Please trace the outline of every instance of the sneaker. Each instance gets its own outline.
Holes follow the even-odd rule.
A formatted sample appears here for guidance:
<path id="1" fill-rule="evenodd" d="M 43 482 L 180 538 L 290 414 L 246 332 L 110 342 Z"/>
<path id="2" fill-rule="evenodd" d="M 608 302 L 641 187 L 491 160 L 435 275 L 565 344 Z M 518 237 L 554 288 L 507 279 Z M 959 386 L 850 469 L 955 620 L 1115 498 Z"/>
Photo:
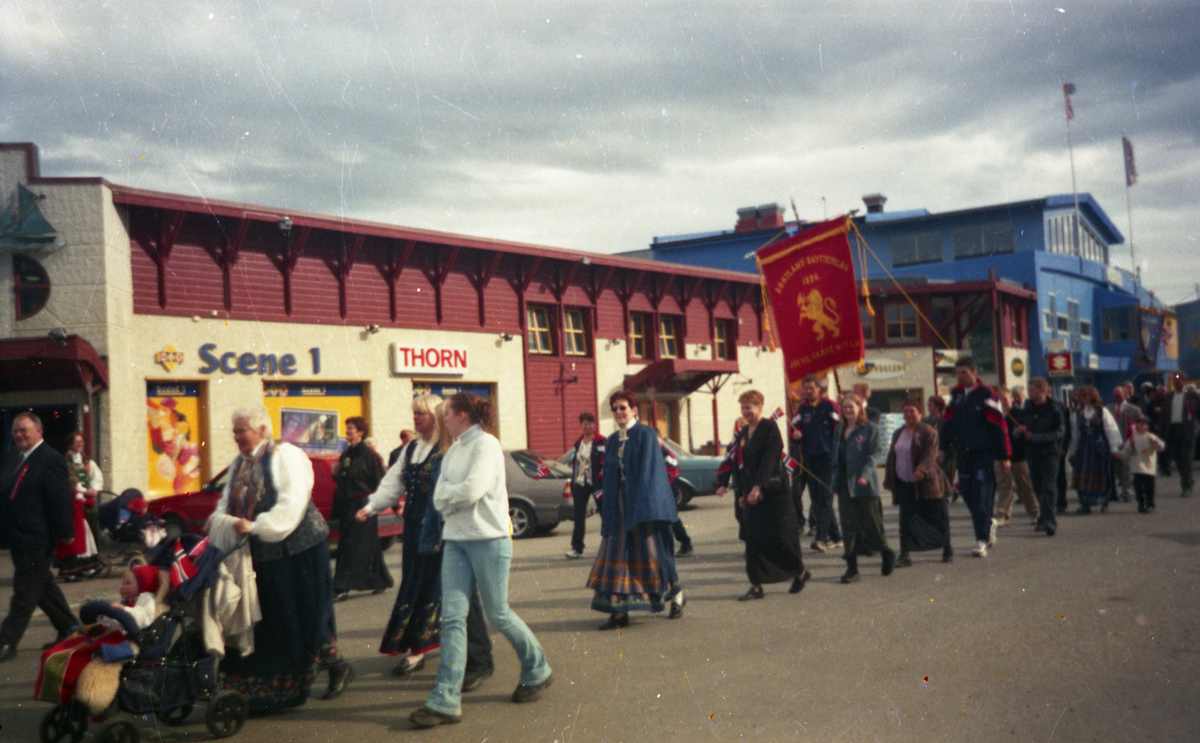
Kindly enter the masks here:
<path id="1" fill-rule="evenodd" d="M 412 723 L 421 728 L 428 728 L 443 724 L 448 724 L 459 723 L 462 716 L 446 714 L 425 706 L 423 706 L 412 713 L 409 718 Z"/>
<path id="2" fill-rule="evenodd" d="M 573 549 L 565 553 L 565 557 L 572 560 L 581 558 L 583 556 L 581 552 Z"/>
<path id="3" fill-rule="evenodd" d="M 993 547 L 996 541 L 997 529 L 999 525 L 998 520 L 993 518 L 991 522 L 991 525 L 987 542 L 987 547 Z"/>
<path id="4" fill-rule="evenodd" d="M 520 684 L 517 686 L 512 695 L 512 701 L 515 703 L 523 703 L 535 701 L 540 699 L 542 691 L 549 688 L 552 684 L 553 680 L 553 676 L 549 675 L 542 683 L 531 686 Z"/>
<path id="5" fill-rule="evenodd" d="M 835 541 L 825 542 L 825 551 L 829 552 L 838 551 L 842 551 L 844 548 L 844 543 L 839 540 Z"/>
<path id="6" fill-rule="evenodd" d="M 479 687 L 488 678 L 492 676 L 493 672 L 492 670 L 477 672 L 465 672 L 462 685 L 462 691 L 465 692 L 471 691 Z"/>
<path id="7" fill-rule="evenodd" d="M 979 541 L 971 554 L 976 557 L 987 557 L 988 545 L 986 541 Z"/>
<path id="8" fill-rule="evenodd" d="M 810 545 L 811 549 L 818 552 L 826 552 L 825 544 L 815 539 Z"/>

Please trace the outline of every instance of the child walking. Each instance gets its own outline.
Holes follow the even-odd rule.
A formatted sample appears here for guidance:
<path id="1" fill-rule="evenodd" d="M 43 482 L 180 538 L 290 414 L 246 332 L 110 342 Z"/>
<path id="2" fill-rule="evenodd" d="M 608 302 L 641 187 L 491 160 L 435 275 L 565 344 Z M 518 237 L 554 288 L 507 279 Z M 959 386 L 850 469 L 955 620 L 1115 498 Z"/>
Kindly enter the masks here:
<path id="1" fill-rule="evenodd" d="M 1127 458 L 1133 481 L 1139 513 L 1149 513 L 1154 511 L 1155 476 L 1156 472 L 1156 453 L 1162 451 L 1165 446 L 1161 439 L 1149 431 L 1150 418 L 1142 414 L 1136 421 L 1136 430 L 1122 445 L 1120 450 L 1121 456 Z"/>

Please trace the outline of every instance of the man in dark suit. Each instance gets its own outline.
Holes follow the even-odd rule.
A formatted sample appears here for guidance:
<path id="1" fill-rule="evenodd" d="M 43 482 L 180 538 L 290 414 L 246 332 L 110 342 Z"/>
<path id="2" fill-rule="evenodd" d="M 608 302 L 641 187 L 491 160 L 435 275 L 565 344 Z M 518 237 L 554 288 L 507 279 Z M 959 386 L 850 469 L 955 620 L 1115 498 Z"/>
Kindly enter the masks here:
<path id="1" fill-rule="evenodd" d="M 9 548 L 14 565 L 13 590 L 8 615 L 0 625 L 0 662 L 11 660 L 32 616 L 35 607 L 40 607 L 49 618 L 61 638 L 79 623 L 60 588 L 54 583 L 51 571 L 55 554 L 56 541 L 70 542 L 73 538 L 72 501 L 73 494 L 64 457 L 43 442 L 43 427 L 39 418 L 31 413 L 20 413 L 14 419 L 12 436 L 15 446 L 6 459 L 0 472 L 0 548 Z"/>
<path id="2" fill-rule="evenodd" d="M 1191 494 L 1193 484 L 1192 463 L 1193 463 L 1197 425 L 1200 420 L 1200 396 L 1193 390 L 1185 388 L 1183 374 L 1176 373 L 1172 378 L 1172 391 L 1165 396 L 1161 407 L 1159 422 L 1159 430 L 1165 433 L 1166 450 L 1169 454 L 1169 459 L 1179 471 L 1183 498 Z"/>

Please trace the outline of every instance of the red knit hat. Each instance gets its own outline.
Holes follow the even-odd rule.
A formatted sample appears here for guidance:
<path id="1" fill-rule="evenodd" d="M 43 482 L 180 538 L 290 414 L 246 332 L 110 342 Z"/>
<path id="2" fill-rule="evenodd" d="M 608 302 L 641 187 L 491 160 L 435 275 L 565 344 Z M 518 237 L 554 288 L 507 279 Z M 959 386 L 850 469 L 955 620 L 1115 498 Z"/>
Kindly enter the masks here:
<path id="1" fill-rule="evenodd" d="M 152 565 L 142 565 L 132 568 L 132 571 L 136 577 L 139 589 L 139 593 L 153 593 L 157 591 L 160 585 L 160 572 L 158 568 Z"/>

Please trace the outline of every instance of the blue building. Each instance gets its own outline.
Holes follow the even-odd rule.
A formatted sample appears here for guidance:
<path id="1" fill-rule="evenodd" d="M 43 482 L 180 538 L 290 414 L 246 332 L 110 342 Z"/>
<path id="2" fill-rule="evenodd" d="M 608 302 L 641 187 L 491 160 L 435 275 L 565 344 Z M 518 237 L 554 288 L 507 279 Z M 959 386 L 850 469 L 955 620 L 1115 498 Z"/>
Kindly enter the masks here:
<path id="1" fill-rule="evenodd" d="M 1178 362 L 1154 336 L 1143 357 L 1142 342 L 1144 319 L 1153 316 L 1165 322 L 1170 336 L 1174 315 L 1130 272 L 1109 265 L 1110 256 L 1125 239 L 1090 193 L 1076 198 L 1069 194 L 934 214 L 924 209 L 886 213 L 882 194 L 865 196 L 866 213 L 852 217 L 871 251 L 865 271 L 878 290 L 886 292 L 876 280 L 894 276 L 900 284 L 962 283 L 995 280 L 1036 292 L 1036 310 L 1031 314 L 1015 308 L 977 321 L 961 336 L 953 331 L 966 327 L 955 316 L 965 307 L 946 298 L 913 299 L 922 313 L 946 332 L 941 334 L 954 349 L 972 351 L 994 373 L 993 382 L 1004 385 L 1022 383 L 1031 376 L 1047 376 L 1046 354 L 1051 351 L 1070 352 L 1075 375 L 1060 381 L 1066 386 L 1095 383 L 1106 399 L 1110 389 L 1125 378 L 1148 379 L 1178 369 Z M 783 207 L 774 204 L 738 210 L 738 222 L 732 231 L 655 238 L 649 250 L 637 254 L 661 260 L 727 270 L 753 271 L 753 251 L 796 231 L 796 222 L 785 222 Z M 873 334 L 882 348 L 892 340 L 892 320 L 903 321 L 904 308 L 887 308 L 896 318 L 863 318 L 878 325 Z M 1028 368 L 995 352 L 987 359 L 988 349 L 998 350 L 1015 338 L 1028 350 Z"/>

